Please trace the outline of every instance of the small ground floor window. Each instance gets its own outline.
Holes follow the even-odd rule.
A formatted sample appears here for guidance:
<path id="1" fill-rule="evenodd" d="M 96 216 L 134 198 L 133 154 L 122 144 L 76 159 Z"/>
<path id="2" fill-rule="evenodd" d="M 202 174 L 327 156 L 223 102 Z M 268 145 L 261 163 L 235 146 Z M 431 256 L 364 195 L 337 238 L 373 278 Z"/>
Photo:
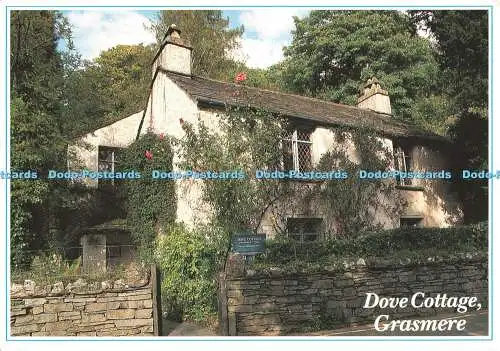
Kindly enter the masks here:
<path id="1" fill-rule="evenodd" d="M 321 238 L 323 219 L 321 218 L 287 218 L 287 229 L 288 237 L 293 240 L 300 242 L 307 242 L 314 241 L 322 239 Z"/>
<path id="2" fill-rule="evenodd" d="M 422 227 L 423 225 L 423 217 L 415 216 L 406 216 L 400 218 L 400 227 Z"/>

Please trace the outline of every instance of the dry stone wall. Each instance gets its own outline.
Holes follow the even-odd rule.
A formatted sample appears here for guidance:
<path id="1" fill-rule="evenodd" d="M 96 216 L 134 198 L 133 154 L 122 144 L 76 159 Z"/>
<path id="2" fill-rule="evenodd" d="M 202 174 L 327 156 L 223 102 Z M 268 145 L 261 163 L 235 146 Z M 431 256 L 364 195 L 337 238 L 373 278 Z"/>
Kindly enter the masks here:
<path id="1" fill-rule="evenodd" d="M 226 335 L 278 335 L 321 328 L 331 328 L 362 324 L 372 324 L 378 315 L 387 314 L 393 319 L 416 316 L 426 316 L 449 312 L 453 313 L 455 309 L 431 308 L 363 309 L 367 293 L 371 292 L 386 297 L 410 297 L 417 292 L 423 292 L 428 296 L 435 296 L 440 293 L 458 297 L 465 296 L 476 296 L 482 304 L 483 308 L 487 308 L 488 290 L 488 269 L 487 258 L 484 254 L 474 255 L 468 254 L 461 257 L 456 257 L 439 260 L 430 258 L 424 262 L 366 260 L 361 259 L 356 262 L 344 263 L 340 266 L 326 266 L 313 271 L 285 269 L 276 267 L 257 270 L 245 269 L 234 259 L 229 261 L 229 267 L 220 280 L 221 288 L 219 294 L 221 314 L 221 332 Z"/>
<path id="2" fill-rule="evenodd" d="M 27 280 L 22 284 L 12 284 L 11 288 L 10 327 L 10 335 L 15 336 L 142 336 L 153 335 L 153 306 L 152 285 L 149 280 L 145 280 L 134 286 L 128 286 L 120 280 L 114 282 L 108 281 L 91 284 L 81 280 L 65 285 L 61 282 L 55 284 L 43 286 L 37 286 L 35 282 Z"/>

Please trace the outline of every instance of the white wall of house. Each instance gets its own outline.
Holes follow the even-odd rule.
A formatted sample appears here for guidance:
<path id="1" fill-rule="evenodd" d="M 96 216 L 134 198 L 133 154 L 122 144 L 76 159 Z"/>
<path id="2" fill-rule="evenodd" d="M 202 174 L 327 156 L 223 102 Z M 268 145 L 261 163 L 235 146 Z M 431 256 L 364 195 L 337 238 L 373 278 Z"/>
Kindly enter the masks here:
<path id="1" fill-rule="evenodd" d="M 380 194 L 378 202 L 383 204 L 376 212 L 377 223 L 386 229 L 400 227 L 400 217 L 422 217 L 422 226 L 431 227 L 446 227 L 459 224 L 464 216 L 456 195 L 452 193 L 448 182 L 441 180 L 425 180 L 415 179 L 413 184 L 416 188 L 421 186 L 424 190 L 412 190 L 396 189 L 393 197 Z M 266 232 L 271 238 L 286 228 L 285 218 L 302 217 L 324 218 L 324 230 L 331 233 L 335 233 L 336 228 L 335 224 L 329 216 L 323 206 L 328 205 L 316 199 L 310 200 L 306 203 L 300 201 L 300 195 L 294 198 L 286 199 L 267 210 L 259 228 L 259 232 Z M 339 149 L 344 151 L 351 161 L 359 163 L 359 156 L 353 141 L 349 134 L 344 133 L 345 139 L 340 143 L 331 129 L 319 127 L 311 134 L 312 145 L 311 149 L 313 165 L 317 165 L 323 155 L 332 150 Z M 424 146 L 415 146 L 412 150 L 411 157 L 414 171 L 437 171 L 449 169 L 449 163 L 443 153 L 437 149 Z M 399 196 L 404 204 L 401 213 L 391 212 L 390 207 Z M 393 143 L 391 139 L 381 138 L 382 143 L 389 152 L 393 155 Z M 392 158 L 390 167 L 395 167 Z M 301 194 L 300 189 L 296 193 Z M 308 186 L 304 183 L 303 188 Z"/>
<path id="2" fill-rule="evenodd" d="M 317 198 L 302 200 L 301 194 L 306 194 L 312 185 L 305 183 L 298 185 L 296 191 L 297 195 L 289 199 L 284 199 L 267 210 L 260 225 L 259 231 L 267 233 L 269 237 L 273 237 L 281 231 L 286 230 L 286 218 L 302 217 L 323 218 L 323 231 L 330 233 L 335 233 L 337 229 L 334 221 L 328 214 L 328 203 L 321 199 Z M 312 133 L 310 139 L 312 143 L 311 148 L 311 156 L 313 169 L 317 166 L 323 156 L 331 151 L 338 150 L 344 152 L 352 162 L 358 163 L 360 162 L 358 153 L 351 135 L 347 132 L 336 131 L 332 128 L 318 127 Z M 392 216 L 381 209 L 383 206 L 377 210 L 376 218 L 379 224 L 386 229 L 397 227 L 399 224 L 399 217 Z M 389 139 L 381 139 L 382 143 L 392 155 L 392 141 Z M 392 198 L 387 198 L 380 194 L 379 203 L 390 204 L 395 200 Z M 348 175 L 355 178 L 358 175 Z M 335 134 L 342 133 L 342 136 Z M 332 202 L 338 199 L 331 199 Z"/>
<path id="3" fill-rule="evenodd" d="M 68 152 L 70 156 L 69 170 L 81 170 L 86 169 L 92 171 L 97 171 L 98 167 L 98 147 L 103 146 L 125 148 L 135 140 L 137 134 L 138 128 L 143 112 L 139 112 L 93 132 L 89 133 L 84 136 L 76 143 L 68 147 Z M 97 187 L 98 183 L 97 179 L 85 178 L 84 181 L 87 186 L 92 187 Z"/>
<path id="4" fill-rule="evenodd" d="M 153 132 L 166 134 L 176 138 L 182 138 L 184 133 L 179 119 L 197 125 L 201 119 L 212 130 L 217 132 L 217 111 L 213 110 L 200 109 L 195 101 L 166 76 L 159 74 L 153 89 L 153 100 L 146 112 L 142 133 L 152 127 Z M 423 217 L 423 226 L 445 227 L 459 223 L 463 215 L 458 202 L 450 191 L 448 183 L 438 180 L 415 180 L 415 185 L 424 187 L 424 191 L 397 190 L 408 203 L 403 215 Z M 91 145 L 91 149 L 73 146 L 86 168 L 90 170 L 97 170 L 97 149 L 98 145 L 118 147 L 126 147 L 135 140 L 142 113 L 140 112 L 87 135 L 82 140 Z M 202 201 L 202 180 L 185 179 L 177 181 L 177 221 L 183 222 L 190 227 L 208 222 L 211 215 L 211 208 Z M 325 229 L 334 233 L 336 224 L 328 221 L 326 213 L 319 201 L 313 201 L 306 205 L 288 206 L 291 202 L 298 203 L 298 198 L 285 200 L 267 211 L 259 230 L 267 233 L 271 237 L 287 226 L 282 220 L 287 217 L 314 217 L 325 218 Z M 359 159 L 352 139 L 348 136 L 339 144 L 332 129 L 318 126 L 311 135 L 311 154 L 313 165 L 317 165 L 322 156 L 332 149 L 342 148 L 353 162 Z M 428 147 L 418 146 L 413 149 L 412 157 L 415 170 L 435 170 L 446 169 L 446 161 L 441 152 Z M 380 224 L 387 229 L 399 226 L 399 214 L 389 214 L 381 210 L 376 214 Z M 182 171 L 179 165 L 179 154 L 177 149 L 174 160 L 174 170 Z M 385 138 L 382 143 L 392 152 L 392 140 Z M 394 199 L 382 198 L 379 201 L 390 203 Z M 87 180 L 89 185 L 96 186 L 98 181 Z M 158 96 L 165 96 L 165 101 L 154 99 Z"/>
<path id="5" fill-rule="evenodd" d="M 160 72 L 158 75 L 152 88 L 149 106 L 146 113 L 146 118 L 143 125 L 143 129 L 151 128 L 154 133 L 163 133 L 177 139 L 181 139 L 185 133 L 182 128 L 181 120 L 185 123 L 189 123 L 196 126 L 199 118 L 208 121 L 215 118 L 215 114 L 210 112 L 200 111 L 196 102 L 164 74 Z M 198 223 L 205 223 L 209 220 L 210 208 L 201 200 L 202 194 L 202 185 L 200 180 L 185 179 L 176 181 L 177 211 L 177 222 L 183 222 L 191 227 Z M 174 171 L 186 171 L 178 164 L 181 162 L 179 150 L 174 150 L 174 158 L 173 163 Z"/>

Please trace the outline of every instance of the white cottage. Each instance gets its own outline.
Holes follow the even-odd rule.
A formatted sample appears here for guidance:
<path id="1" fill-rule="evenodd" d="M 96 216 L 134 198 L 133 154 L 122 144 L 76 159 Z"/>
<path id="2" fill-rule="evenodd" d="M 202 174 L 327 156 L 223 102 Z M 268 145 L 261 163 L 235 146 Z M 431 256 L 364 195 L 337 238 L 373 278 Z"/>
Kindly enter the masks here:
<path id="1" fill-rule="evenodd" d="M 119 150 L 126 147 L 147 130 L 182 138 L 183 132 L 179 119 L 195 124 L 200 120 L 215 129 L 217 125 L 217 113 L 223 112 L 226 105 L 248 105 L 266 109 L 292 119 L 297 127 L 292 136 L 290 167 L 299 170 L 313 168 L 323 154 L 336 145 L 335 127 L 370 127 L 378 133 L 387 147 L 395 156 L 395 169 L 406 171 L 414 170 L 429 171 L 449 168 L 446 149 L 450 142 L 437 135 L 407 125 L 393 118 L 389 96 L 375 78 L 368 81 L 356 107 L 339 104 L 312 98 L 217 81 L 192 75 L 191 68 L 191 54 L 193 49 L 181 37 L 181 31 L 173 25 L 169 29 L 161 46 L 153 61 L 151 89 L 146 109 L 84 136 L 82 140 L 94 147 L 90 150 L 72 146 L 73 151 L 79 156 L 87 169 L 94 170 L 103 169 L 112 171 L 119 160 Z M 386 229 L 401 226 L 421 226 L 444 227 L 459 223 L 462 218 L 462 211 L 454 195 L 450 191 L 450 183 L 441 180 L 401 179 L 397 187 L 406 204 L 403 214 L 380 214 L 379 221 Z M 321 238 L 320 232 L 336 227 L 325 215 L 320 206 L 307 210 L 293 210 L 281 219 L 280 227 L 287 227 L 296 240 L 313 240 Z M 190 226 L 208 219 L 209 211 L 202 201 L 199 185 L 178 184 L 177 189 L 177 220 Z M 270 208 L 259 229 L 270 237 L 276 235 L 276 221 Z M 89 186 L 99 186 L 98 181 L 92 181 Z M 352 148 L 347 139 L 345 148 Z M 350 152 L 355 159 L 355 149 Z M 380 199 L 387 202 L 392 199 Z M 235 91 L 244 92 L 236 95 Z"/>

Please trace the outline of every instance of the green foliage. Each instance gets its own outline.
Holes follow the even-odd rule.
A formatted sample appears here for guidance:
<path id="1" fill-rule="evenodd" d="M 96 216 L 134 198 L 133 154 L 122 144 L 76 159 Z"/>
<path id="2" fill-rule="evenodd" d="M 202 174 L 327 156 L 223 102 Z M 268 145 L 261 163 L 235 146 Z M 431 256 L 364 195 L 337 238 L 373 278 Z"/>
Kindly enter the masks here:
<path id="1" fill-rule="evenodd" d="M 382 258 L 405 257 L 410 253 L 417 254 L 421 252 L 432 252 L 460 253 L 478 251 L 486 252 L 488 245 L 488 227 L 486 222 L 479 224 L 446 228 L 401 228 L 361 233 L 357 236 L 344 239 L 335 239 L 319 242 L 313 242 L 300 244 L 295 242 L 280 240 L 267 241 L 265 252 L 255 258 L 255 263 L 262 266 L 279 265 L 286 265 L 296 262 L 319 263 L 326 263 L 340 259 L 377 257 Z"/>
<path id="2" fill-rule="evenodd" d="M 190 44 L 194 49 L 192 53 L 192 66 L 193 74 L 216 79 L 220 79 L 226 75 L 228 67 L 234 67 L 237 63 L 231 58 L 230 53 L 239 47 L 239 41 L 243 32 L 243 27 L 229 28 L 229 19 L 224 18 L 221 10 L 165 10 L 160 12 L 158 18 L 152 22 L 150 28 L 156 36 L 158 43 L 162 42 L 169 26 L 175 23 L 182 32 L 182 37 L 189 40 Z"/>
<path id="3" fill-rule="evenodd" d="M 57 282 L 70 283 L 74 282 L 78 279 L 84 279 L 87 283 L 96 282 L 100 285 L 103 280 L 110 280 L 125 279 L 127 281 L 138 274 L 143 277 L 145 273 L 142 268 L 136 262 L 125 267 L 121 265 L 109 267 L 106 272 L 94 272 L 89 274 L 82 272 L 82 258 L 80 257 L 72 260 L 68 260 L 55 249 L 49 251 L 43 252 L 33 257 L 31 262 L 27 269 L 15 269 L 11 271 L 11 281 L 23 284 L 25 279 L 29 279 L 35 281 L 39 287 L 45 284 L 52 284 Z"/>
<path id="4" fill-rule="evenodd" d="M 217 264 L 225 255 L 221 255 L 216 241 L 210 239 L 214 237 L 214 233 L 207 233 L 206 229 L 198 230 L 189 230 L 182 226 L 176 225 L 171 227 L 156 241 L 155 258 L 159 265 L 162 273 L 162 307 L 170 315 L 179 315 L 184 319 L 203 321 L 217 313 L 217 291 L 216 274 L 219 268 Z"/>
<path id="5" fill-rule="evenodd" d="M 415 101 L 412 117 L 415 124 L 419 125 L 440 135 L 446 135 L 449 131 L 450 126 L 453 122 L 453 118 L 452 114 L 453 108 L 450 97 L 446 95 L 437 93 L 438 94 L 432 94 Z"/>
<path id="6" fill-rule="evenodd" d="M 68 39 L 69 31 L 67 22 L 60 13 L 53 11 L 11 11 L 10 15 L 11 35 L 10 67 L 11 77 L 11 170 L 33 170 L 41 177 L 50 169 L 63 169 L 66 164 L 66 140 L 60 127 L 63 123 L 62 106 L 64 99 L 64 59 L 56 49 L 58 40 Z M 39 179 L 32 181 L 12 181 L 11 186 L 11 228 L 12 250 L 11 263 L 14 267 L 27 265 L 31 259 L 26 251 L 47 247 L 54 238 L 54 228 L 57 224 L 56 214 L 64 202 L 62 198 L 65 193 L 63 183 Z"/>
<path id="7" fill-rule="evenodd" d="M 50 283 L 58 281 L 67 281 L 72 280 L 81 275 L 80 269 L 81 267 L 81 257 L 78 258 L 72 261 L 65 261 L 62 255 L 55 253 L 45 253 L 33 257 L 33 258 L 28 271 L 13 270 L 11 281 L 22 281 L 25 279 L 30 279 L 35 281 L 39 284 L 46 283 Z"/>
<path id="8" fill-rule="evenodd" d="M 285 56 L 283 78 L 288 89 L 295 92 L 304 93 L 338 102 L 354 105 L 359 94 L 360 86 L 374 75 L 379 79 L 383 88 L 390 93 L 394 116 L 408 120 L 413 120 L 413 104 L 431 91 L 436 84 L 439 70 L 429 41 L 413 34 L 409 17 L 397 11 L 312 11 L 309 15 L 302 19 L 295 18 L 295 28 L 291 45 L 285 49 Z"/>
<path id="9" fill-rule="evenodd" d="M 57 40 L 65 38 L 62 30 L 66 25 L 61 14 L 55 11 L 12 11 L 10 21 L 11 29 L 10 33 L 11 37 L 10 65 L 11 77 L 11 92 L 21 97 L 26 101 L 31 100 L 39 110 L 46 112 L 54 112 L 60 108 L 58 99 L 61 95 L 61 89 L 63 76 L 61 69 L 62 60 L 60 55 L 57 51 Z"/>
<path id="10" fill-rule="evenodd" d="M 454 122 L 448 130 L 449 134 L 455 142 L 455 166 L 458 170 L 463 169 L 488 169 L 488 71 L 489 67 L 488 56 L 488 10 L 442 10 L 438 11 L 426 10 L 410 11 L 410 15 L 415 27 L 429 31 L 435 37 L 438 50 L 437 57 L 441 67 L 442 73 L 440 81 L 441 88 L 450 99 L 449 113 L 455 115 Z M 458 192 L 464 206 L 464 222 L 469 223 L 474 223 L 488 218 L 487 180 L 483 181 L 463 181 L 459 183 Z"/>
<path id="11" fill-rule="evenodd" d="M 176 206 L 175 185 L 173 181 L 164 181 L 151 179 L 152 170 L 159 170 L 167 172 L 172 171 L 172 164 L 173 154 L 170 142 L 168 138 L 148 132 L 133 143 L 127 148 L 123 155 L 122 167 L 123 171 L 130 171 L 135 170 L 141 173 L 141 179 L 132 179 L 124 181 L 127 200 L 127 222 L 131 229 L 132 238 L 146 256 L 150 251 L 157 235 L 161 230 L 175 220 L 176 212 Z M 151 160 L 146 157 L 146 151 L 152 154 Z"/>
<path id="12" fill-rule="evenodd" d="M 57 276 L 57 277 L 64 276 L 74 277 L 79 273 L 81 261 L 81 257 L 71 262 L 64 261 L 63 256 L 53 253 L 55 254 L 47 254 L 35 257 L 31 265 L 31 271 L 33 275 L 40 278 L 44 277 L 43 281 L 46 281 L 52 277 Z"/>
<path id="13" fill-rule="evenodd" d="M 146 101 L 151 79 L 151 64 L 154 54 L 154 45 L 118 45 L 103 52 L 92 61 L 82 63 L 83 68 L 79 67 L 69 72 L 66 80 L 68 95 L 64 113 L 71 117 L 65 125 L 65 129 L 72 135 L 77 136 L 104 125 L 112 123 L 117 119 L 137 112 L 144 108 Z"/>
<path id="14" fill-rule="evenodd" d="M 488 120 L 484 110 L 480 111 L 468 111 L 461 113 L 456 123 L 450 130 L 450 134 L 456 142 L 454 150 L 456 169 L 456 173 L 458 177 L 457 188 L 464 207 L 464 223 L 474 223 L 488 219 L 488 179 L 475 179 L 473 180 L 461 179 L 461 172 L 463 169 L 478 170 L 488 170 Z"/>
<path id="15" fill-rule="evenodd" d="M 10 216 L 10 225 L 11 229 L 10 233 L 11 267 L 25 266 L 29 263 L 30 257 L 26 252 L 29 248 L 30 243 L 34 240 L 35 236 L 30 227 L 30 223 L 32 216 L 30 212 L 25 209 L 18 199 L 17 201 L 11 201 Z"/>
<path id="16" fill-rule="evenodd" d="M 488 10 L 418 10 L 409 12 L 415 27 L 428 30 L 436 39 L 439 54 L 438 58 L 443 70 L 441 81 L 442 86 L 453 99 L 454 112 L 466 110 L 475 107 L 487 108 L 488 96 Z"/>
<path id="17" fill-rule="evenodd" d="M 244 81 L 244 85 L 264 89 L 277 91 L 282 90 L 282 87 L 280 75 L 281 71 L 279 71 L 278 66 L 272 66 L 266 69 L 254 68 L 249 68 L 243 63 L 236 63 L 233 65 L 228 65 L 225 72 L 220 78 L 222 81 L 233 82 L 237 74 L 244 71 L 247 75 L 247 80 Z"/>

